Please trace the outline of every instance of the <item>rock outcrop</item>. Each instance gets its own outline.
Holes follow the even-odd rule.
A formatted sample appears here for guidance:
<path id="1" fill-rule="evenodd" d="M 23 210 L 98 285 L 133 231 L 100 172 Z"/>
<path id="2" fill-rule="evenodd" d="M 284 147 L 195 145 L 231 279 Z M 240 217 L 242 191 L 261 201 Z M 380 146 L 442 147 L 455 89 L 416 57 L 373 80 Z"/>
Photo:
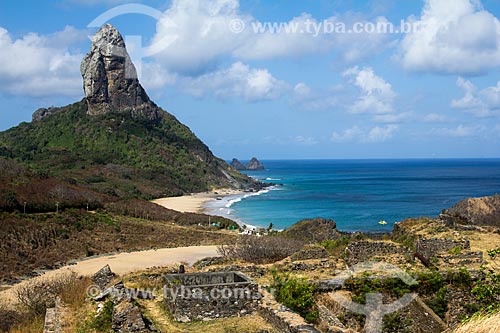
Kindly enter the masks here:
<path id="1" fill-rule="evenodd" d="M 296 223 L 287 229 L 283 232 L 283 236 L 294 239 L 300 240 L 306 242 L 312 243 L 316 243 L 321 242 L 325 240 L 332 240 L 340 238 L 340 233 L 336 228 L 336 224 L 333 220 L 329 220 L 320 218 L 315 219 L 308 219 L 300 221 Z"/>
<path id="2" fill-rule="evenodd" d="M 245 165 L 238 160 L 239 159 L 233 158 L 232 162 L 230 164 L 231 167 L 237 170 L 246 170 L 246 169 Z"/>
<path id="3" fill-rule="evenodd" d="M 500 195 L 498 195 L 476 198 L 468 198 L 461 201 L 441 214 L 440 219 L 444 220 L 447 224 L 462 224 L 482 226 L 493 226 L 500 227 Z"/>
<path id="4" fill-rule="evenodd" d="M 47 117 L 62 111 L 64 110 L 63 108 L 55 107 L 50 107 L 48 108 L 40 108 L 35 111 L 32 116 L 32 122 L 38 122 Z"/>
<path id="5" fill-rule="evenodd" d="M 104 291 L 108 285 L 113 279 L 115 275 L 111 270 L 110 266 L 107 264 L 94 274 L 91 278 L 94 283 L 99 287 L 101 291 Z"/>
<path id="6" fill-rule="evenodd" d="M 249 170 L 264 170 L 265 168 L 264 166 L 257 158 L 253 157 L 246 165 L 246 169 Z"/>
<path id="7" fill-rule="evenodd" d="M 135 117 L 142 117 L 154 121 L 160 120 L 161 111 L 150 99 L 138 80 L 136 70 L 127 51 L 123 38 L 116 28 L 108 23 L 100 28 L 93 38 L 90 51 L 84 58 L 81 64 L 81 72 L 83 79 L 83 85 L 88 107 L 88 114 L 97 115 L 107 113 L 112 111 L 129 112 Z"/>

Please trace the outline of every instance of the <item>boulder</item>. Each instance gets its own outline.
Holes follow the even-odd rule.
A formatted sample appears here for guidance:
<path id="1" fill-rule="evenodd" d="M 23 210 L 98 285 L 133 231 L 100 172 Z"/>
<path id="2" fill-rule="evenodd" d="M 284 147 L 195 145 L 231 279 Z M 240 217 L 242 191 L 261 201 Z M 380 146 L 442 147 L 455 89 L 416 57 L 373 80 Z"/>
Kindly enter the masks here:
<path id="1" fill-rule="evenodd" d="M 119 333 L 142 333 L 157 332 L 149 325 L 151 325 L 142 315 L 140 308 L 132 302 L 128 300 L 124 300 L 114 306 L 112 317 L 112 331 Z"/>
<path id="2" fill-rule="evenodd" d="M 105 265 L 91 277 L 92 281 L 99 287 L 101 291 L 104 291 L 108 285 L 113 279 L 115 275 L 111 270 L 109 265 Z"/>

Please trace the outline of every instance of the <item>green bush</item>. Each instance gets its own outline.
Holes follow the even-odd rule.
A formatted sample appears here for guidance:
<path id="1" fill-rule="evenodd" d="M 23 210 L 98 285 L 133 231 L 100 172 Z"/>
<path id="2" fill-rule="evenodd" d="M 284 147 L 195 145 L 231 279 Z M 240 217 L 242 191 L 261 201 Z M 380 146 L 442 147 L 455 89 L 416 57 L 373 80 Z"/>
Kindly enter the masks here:
<path id="1" fill-rule="evenodd" d="M 480 272 L 481 274 L 479 279 L 476 283 L 472 290 L 472 294 L 475 295 L 476 299 L 482 305 L 481 311 L 485 311 L 489 312 L 494 311 L 500 308 L 500 274 L 496 274 L 493 270 L 481 267 Z"/>
<path id="2" fill-rule="evenodd" d="M 312 323 L 317 321 L 319 317 L 319 313 L 316 309 L 316 302 L 314 296 L 315 288 L 308 283 L 305 279 L 301 279 L 289 276 L 291 274 L 281 274 L 274 270 L 272 272 L 273 280 L 271 285 L 271 289 L 274 289 L 274 296 L 277 301 L 288 307 L 292 310 L 298 313 L 308 322 Z"/>
<path id="3" fill-rule="evenodd" d="M 90 328 L 94 329 L 99 332 L 108 332 L 111 330 L 112 324 L 112 317 L 114 306 L 113 302 L 108 300 L 104 305 L 104 306 L 101 311 L 94 319 L 90 324 Z"/>
<path id="4" fill-rule="evenodd" d="M 350 240 L 350 236 L 345 235 L 335 240 L 326 240 L 321 242 L 320 245 L 324 247 L 329 252 L 334 250 L 342 246 L 345 246 L 349 244 Z"/>
<path id="5" fill-rule="evenodd" d="M 427 303 L 427 304 L 439 317 L 444 318 L 446 312 L 448 308 L 448 301 L 446 297 L 447 289 L 446 287 L 441 287 L 435 294 Z"/>

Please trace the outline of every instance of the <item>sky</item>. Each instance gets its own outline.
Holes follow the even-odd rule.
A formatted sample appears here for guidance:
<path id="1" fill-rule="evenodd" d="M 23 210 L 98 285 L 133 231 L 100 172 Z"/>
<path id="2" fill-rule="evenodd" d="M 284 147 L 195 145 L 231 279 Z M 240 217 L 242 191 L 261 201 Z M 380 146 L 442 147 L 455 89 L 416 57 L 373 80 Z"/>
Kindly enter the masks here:
<path id="1" fill-rule="evenodd" d="M 2 0 L 0 4 L 0 131 L 31 120 L 32 112 L 41 107 L 62 106 L 84 98 L 80 68 L 81 60 L 90 48 L 91 37 L 102 24 L 111 23 L 121 32 L 140 75 L 140 81 L 154 101 L 189 127 L 220 157 L 247 160 L 254 156 L 265 159 L 424 158 L 500 158 L 500 2 L 496 0 L 365 0 L 265 0 L 146 0 L 142 1 L 102 0 Z"/>

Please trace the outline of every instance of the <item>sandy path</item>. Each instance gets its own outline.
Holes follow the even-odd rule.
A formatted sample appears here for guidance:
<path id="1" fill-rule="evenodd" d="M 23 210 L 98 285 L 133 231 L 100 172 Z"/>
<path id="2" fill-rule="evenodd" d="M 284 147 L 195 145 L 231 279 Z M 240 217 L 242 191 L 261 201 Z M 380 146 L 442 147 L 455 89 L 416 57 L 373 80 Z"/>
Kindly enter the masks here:
<path id="1" fill-rule="evenodd" d="M 170 197 L 157 199 L 152 201 L 152 202 L 160 205 L 166 208 L 174 210 L 181 212 L 200 213 L 204 211 L 203 205 L 207 202 L 214 200 L 218 197 L 222 197 L 230 195 L 243 193 L 242 191 L 229 189 L 220 189 L 215 191 L 199 193 L 188 195 L 176 197 Z"/>
<path id="2" fill-rule="evenodd" d="M 93 274 L 105 265 L 109 264 L 112 271 L 120 275 L 130 273 L 134 271 L 141 270 L 156 266 L 165 266 L 174 265 L 182 262 L 190 265 L 194 264 L 197 260 L 207 257 L 218 256 L 215 246 L 195 246 L 189 247 L 170 248 L 123 253 L 99 257 L 81 261 L 74 265 L 67 266 L 46 272 L 42 275 L 32 279 L 49 279 L 60 274 L 72 271 L 76 272 L 81 275 L 89 276 Z M 20 285 L 25 284 L 29 279 L 18 284 L 7 290 L 0 292 L 0 299 L 13 300 L 13 290 Z"/>

